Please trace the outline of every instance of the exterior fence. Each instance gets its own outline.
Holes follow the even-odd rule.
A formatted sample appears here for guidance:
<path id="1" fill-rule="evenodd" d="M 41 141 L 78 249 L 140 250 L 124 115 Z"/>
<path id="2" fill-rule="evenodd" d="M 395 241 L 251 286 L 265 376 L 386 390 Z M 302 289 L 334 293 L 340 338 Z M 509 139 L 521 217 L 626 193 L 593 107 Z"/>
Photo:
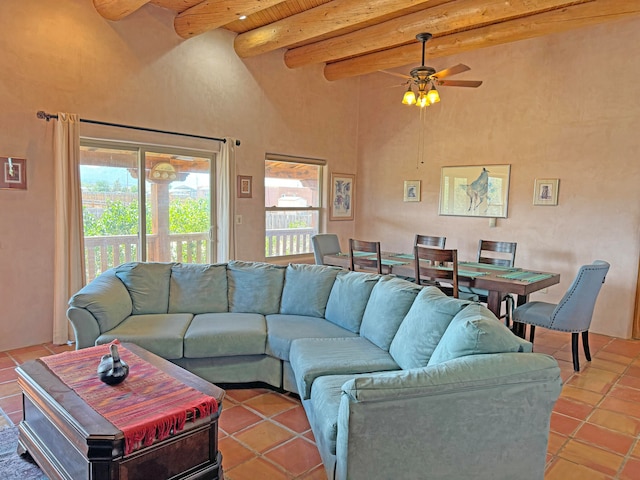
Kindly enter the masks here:
<path id="1" fill-rule="evenodd" d="M 311 253 L 313 250 L 310 237 L 317 233 L 317 229 L 310 227 L 295 229 L 271 229 L 266 231 L 265 248 L 265 255 L 267 258 L 272 257 L 288 255 L 304 254 Z"/>
<path id="2" fill-rule="evenodd" d="M 110 236 L 84 237 L 85 249 L 85 260 L 86 282 L 89 282 L 106 270 L 126 262 L 137 261 L 139 248 L 137 235 L 128 235 L 124 236 Z M 190 234 L 170 234 L 168 238 L 169 242 L 169 258 L 162 258 L 157 255 L 160 240 L 158 235 L 147 235 L 147 255 L 150 261 L 178 262 L 187 263 L 208 263 L 210 258 L 208 253 L 210 240 L 207 233 L 192 233 Z"/>
<path id="3" fill-rule="evenodd" d="M 91 281 L 104 271 L 126 262 L 138 261 L 139 257 L 138 235 L 121 235 L 112 236 L 84 237 L 86 283 Z M 168 235 L 169 247 L 169 255 L 159 253 L 165 240 L 156 235 L 147 235 L 147 256 L 149 261 L 193 263 L 210 263 L 209 248 L 210 241 L 207 233 L 192 233 L 190 234 L 172 234 Z M 267 230 L 265 241 L 265 254 L 267 258 L 280 256 L 312 253 L 311 236 L 318 232 L 314 227 L 294 229 L 275 229 Z"/>

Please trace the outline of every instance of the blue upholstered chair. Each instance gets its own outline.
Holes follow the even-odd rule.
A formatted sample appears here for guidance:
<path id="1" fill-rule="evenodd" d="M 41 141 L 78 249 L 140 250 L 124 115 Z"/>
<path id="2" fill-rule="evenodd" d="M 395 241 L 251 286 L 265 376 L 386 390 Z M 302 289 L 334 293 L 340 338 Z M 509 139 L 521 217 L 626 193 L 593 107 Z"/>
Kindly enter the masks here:
<path id="1" fill-rule="evenodd" d="M 530 343 L 534 340 L 535 327 L 538 326 L 553 330 L 572 332 L 572 349 L 574 370 L 579 372 L 578 341 L 578 336 L 581 332 L 584 351 L 587 361 L 591 361 L 588 339 L 588 332 L 592 318 L 596 300 L 610 266 L 606 261 L 595 260 L 591 265 L 582 266 L 572 284 L 558 304 L 535 301 L 526 303 L 516 308 L 513 314 L 514 323 L 530 324 Z"/>
<path id="2" fill-rule="evenodd" d="M 341 252 L 339 240 L 336 234 L 317 234 L 311 237 L 314 253 L 315 263 L 319 265 L 324 265 L 323 255 L 336 254 Z"/>

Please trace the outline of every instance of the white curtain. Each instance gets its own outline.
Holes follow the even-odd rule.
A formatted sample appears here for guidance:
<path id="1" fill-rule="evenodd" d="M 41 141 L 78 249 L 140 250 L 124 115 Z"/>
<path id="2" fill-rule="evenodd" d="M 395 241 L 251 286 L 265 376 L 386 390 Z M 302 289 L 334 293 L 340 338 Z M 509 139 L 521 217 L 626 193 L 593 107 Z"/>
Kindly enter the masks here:
<path id="1" fill-rule="evenodd" d="M 79 164 L 80 151 L 79 146 L 79 119 L 76 114 L 58 113 L 58 119 L 55 123 L 54 138 L 55 215 L 53 301 L 53 343 L 58 344 L 66 343 L 72 336 L 66 314 L 69 298 L 84 285 L 84 256 L 82 210 Z"/>
<path id="2" fill-rule="evenodd" d="M 236 141 L 234 138 L 226 137 L 217 160 L 216 176 L 217 196 L 216 234 L 217 244 L 217 262 L 225 262 L 235 259 L 236 250 L 235 239 L 235 224 L 234 220 L 235 204 L 235 147 Z"/>

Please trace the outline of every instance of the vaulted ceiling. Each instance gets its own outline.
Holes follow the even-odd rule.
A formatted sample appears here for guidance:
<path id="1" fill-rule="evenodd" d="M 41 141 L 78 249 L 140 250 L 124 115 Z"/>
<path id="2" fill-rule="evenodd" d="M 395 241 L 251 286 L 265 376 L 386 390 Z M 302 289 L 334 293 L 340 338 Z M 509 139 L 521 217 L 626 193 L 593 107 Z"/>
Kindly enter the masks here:
<path id="1" fill-rule="evenodd" d="M 434 36 L 426 45 L 426 58 L 442 57 L 481 48 L 554 33 L 640 14 L 640 0 L 330 0 L 93 0 L 96 10 L 107 20 L 118 21 L 148 3 L 175 12 L 174 28 L 177 34 L 186 39 L 216 28 L 223 28 L 237 33 L 234 44 L 235 51 L 242 59 L 283 48 L 286 66 L 293 68 L 314 64 L 325 64 L 324 75 L 330 81 L 420 62 L 422 45 L 414 38 L 420 32 L 430 32 Z"/>

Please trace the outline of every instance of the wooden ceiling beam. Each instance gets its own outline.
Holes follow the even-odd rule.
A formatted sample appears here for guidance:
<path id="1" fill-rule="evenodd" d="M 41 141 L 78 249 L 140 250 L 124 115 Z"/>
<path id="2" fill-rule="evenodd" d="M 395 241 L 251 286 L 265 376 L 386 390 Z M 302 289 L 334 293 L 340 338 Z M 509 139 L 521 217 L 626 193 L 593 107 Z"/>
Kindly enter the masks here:
<path id="1" fill-rule="evenodd" d="M 508 2 L 501 0 L 459 0 L 449 3 L 429 8 L 340 36 L 321 41 L 289 50 L 285 54 L 285 62 L 288 67 L 295 68 L 317 63 L 324 63 L 369 52 L 387 49 L 414 41 L 417 34 L 423 32 L 430 32 L 436 37 L 532 14 L 591 0 L 512 0 Z"/>
<path id="2" fill-rule="evenodd" d="M 305 41 L 352 26 L 364 23 L 401 10 L 424 4 L 435 3 L 437 0 L 397 0 L 393 2 L 386 0 L 371 0 L 367 2 L 360 0 L 334 0 L 256 29 L 238 35 L 233 43 L 237 55 L 243 58 L 254 56 Z"/>
<path id="3" fill-rule="evenodd" d="M 448 56 L 468 51 L 560 32 L 640 14 L 640 0 L 593 0 L 588 2 L 500 23 L 432 39 L 426 44 L 426 58 L 434 58 Z M 331 81 L 365 74 L 419 62 L 421 47 L 419 43 L 412 44 L 340 61 L 326 65 L 324 71 L 325 77 Z"/>
<path id="4" fill-rule="evenodd" d="M 116 21 L 126 17 L 140 8 L 149 2 L 149 0 L 93 0 L 94 7 L 101 16 L 107 20 Z"/>
<path id="5" fill-rule="evenodd" d="M 205 0 L 197 4 L 178 14 L 174 20 L 174 28 L 177 34 L 183 38 L 188 38 L 222 26 L 237 20 L 242 15 L 249 15 L 267 8 L 282 2 L 282 0 Z"/>

